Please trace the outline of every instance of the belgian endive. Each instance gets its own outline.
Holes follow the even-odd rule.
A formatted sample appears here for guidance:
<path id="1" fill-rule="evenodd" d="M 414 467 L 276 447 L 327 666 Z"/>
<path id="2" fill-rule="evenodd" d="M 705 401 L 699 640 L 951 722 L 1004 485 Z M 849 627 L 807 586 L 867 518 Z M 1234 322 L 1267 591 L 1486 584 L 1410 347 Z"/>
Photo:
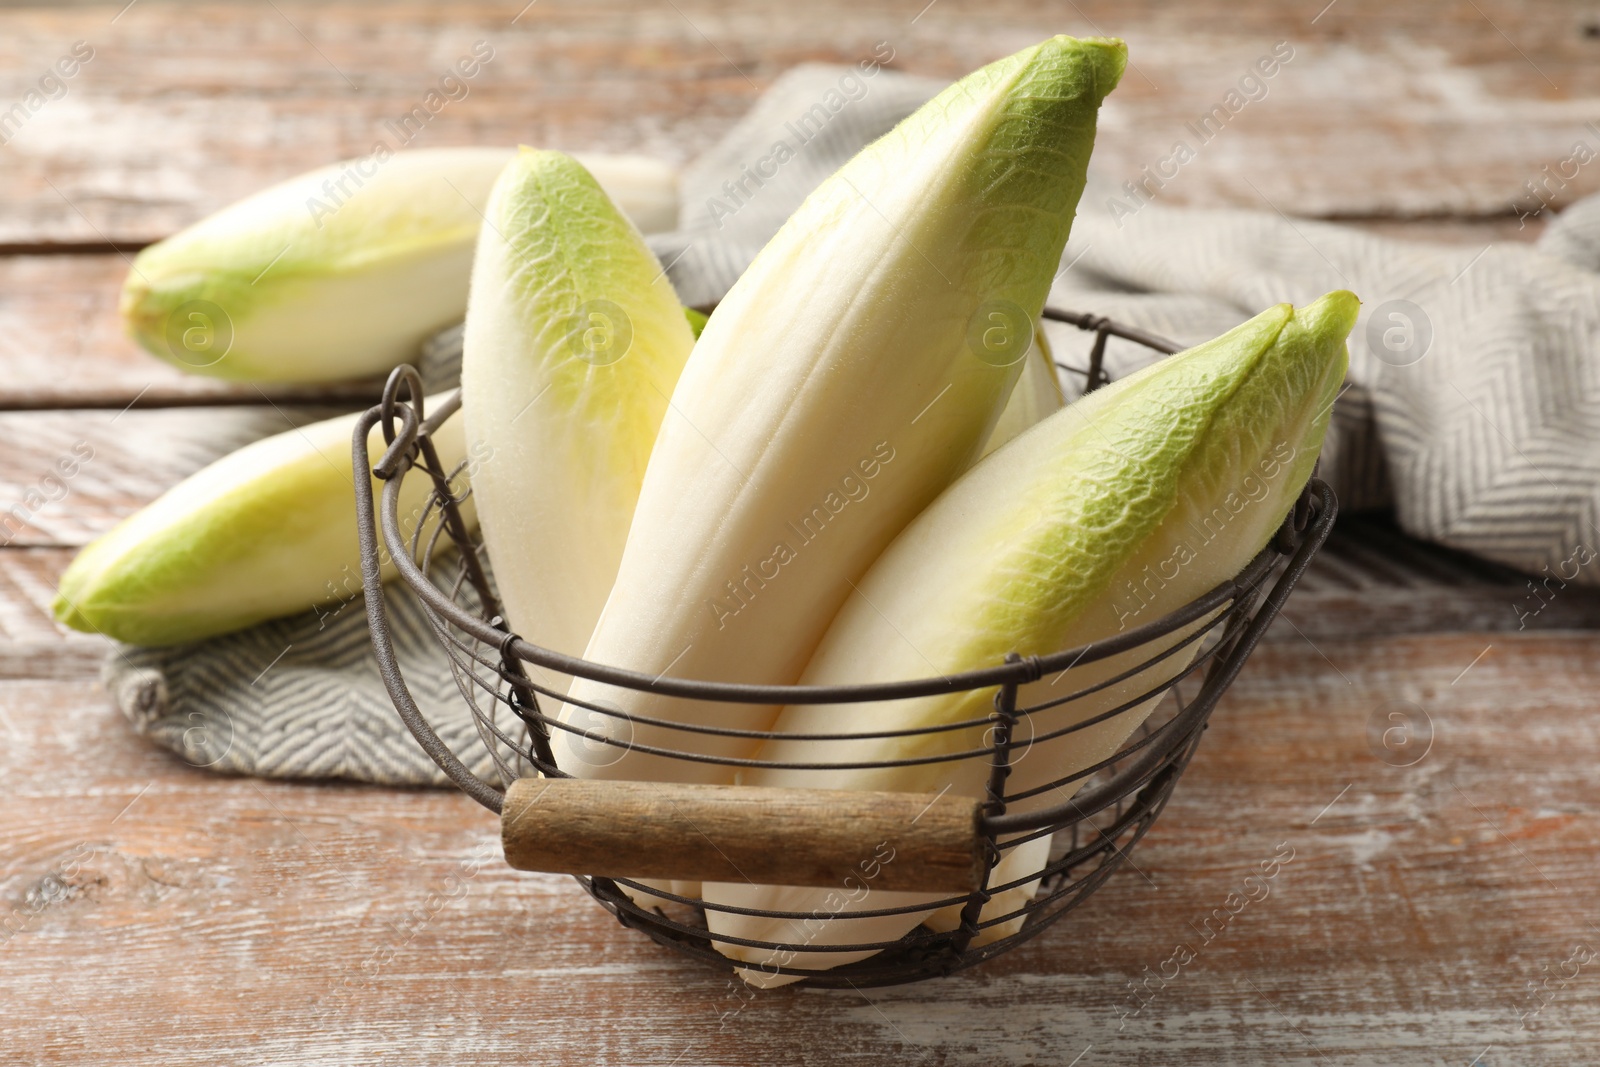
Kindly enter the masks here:
<path id="1" fill-rule="evenodd" d="M 489 198 L 473 270 L 464 338 L 462 396 L 468 441 L 487 458 L 475 469 L 472 483 L 483 532 L 508 620 L 520 637 L 571 655 L 581 655 L 612 587 L 650 452 L 675 384 L 694 343 L 693 331 L 664 272 L 638 232 L 579 161 L 558 152 L 525 149 L 505 168 Z"/>
<path id="2" fill-rule="evenodd" d="M 1085 397 L 999 449 L 952 486 L 905 530 L 866 574 L 833 623 L 801 681 L 813 685 L 891 681 L 998 665 L 1008 651 L 1035 656 L 1083 645 L 1156 619 L 1236 574 L 1268 542 L 1311 473 L 1347 363 L 1345 339 L 1355 321 L 1359 301 L 1349 292 L 1334 292 L 1299 310 L 1280 304 L 1228 333 Z M 1198 641 L 1102 690 L 1029 714 L 1018 727 L 1019 749 L 1007 787 L 1017 812 L 1063 803 L 1082 783 L 1052 784 L 1111 755 L 1153 707 L 1152 693 L 1192 663 Z M 779 717 L 776 730 L 788 734 L 890 731 L 978 720 L 977 726 L 912 737 L 815 741 L 785 738 L 763 744 L 760 759 L 788 762 L 872 762 L 980 750 L 994 691 L 988 690 L 869 705 L 792 706 Z M 840 917 L 818 924 L 707 912 L 713 933 L 772 942 L 821 945 L 893 941 L 929 915 L 849 918 L 851 912 L 936 901 L 934 896 L 872 891 L 850 902 L 825 889 L 707 884 L 707 903 Z M 744 775 L 748 784 L 983 796 L 987 758 L 867 770 L 760 770 Z M 1082 664 L 1021 689 L 1023 708 L 1065 698 L 1126 672 L 1178 641 L 1172 637 L 1099 662 Z M 771 965 L 827 969 L 860 958 L 866 953 L 780 952 L 724 945 L 723 952 L 752 966 L 741 972 L 755 985 L 783 984 Z M 1126 705 L 1128 709 L 1077 732 L 1051 737 L 1051 733 Z M 1011 863 L 995 884 L 1031 873 Z M 1031 872 L 1039 869 L 1043 848 L 1031 844 Z"/>
<path id="3" fill-rule="evenodd" d="M 361 572 L 356 526 L 352 440 L 358 413 L 293 429 L 252 443 L 203 468 L 87 546 L 64 572 L 53 607 L 56 618 L 71 627 L 137 645 L 169 645 L 217 635 L 280 616 L 319 609 L 328 618 L 345 611 L 360 612 Z M 442 465 L 453 472 L 466 457 L 460 413 L 444 421 L 433 437 Z M 432 483 L 420 471 L 405 479 L 398 513 L 407 533 L 415 526 Z M 386 446 L 376 426 L 367 439 L 374 461 Z M 463 516 L 473 522 L 470 498 Z"/>
<path id="4" fill-rule="evenodd" d="M 145 249 L 136 256 L 122 292 L 121 309 L 128 331 L 145 349 L 187 371 L 237 380 L 315 382 L 378 374 L 412 358 L 427 335 L 460 319 L 466 306 L 470 265 L 490 188 L 516 152 L 506 148 L 438 148 L 373 156 L 321 168 L 250 196 Z M 642 157 L 593 155 L 581 157 L 620 207 L 647 231 L 671 228 L 676 216 L 676 173 L 665 164 Z"/>
<path id="5" fill-rule="evenodd" d="M 1120 41 L 1056 37 L 983 68 L 948 88 L 822 183 L 784 225 L 712 315 L 678 383 L 647 470 L 615 585 L 586 653 L 587 658 L 651 674 L 777 684 L 796 680 L 851 587 L 892 538 L 972 461 L 992 429 L 1022 368 L 1027 337 L 1058 263 L 1082 188 L 1100 102 L 1120 78 L 1127 54 Z M 579 681 L 570 698 L 668 722 L 757 729 L 769 725 L 778 709 L 670 699 Z M 562 715 L 621 742 L 731 756 L 749 754 L 749 740 L 727 735 L 689 735 L 568 706 Z M 608 766 L 582 766 L 563 731 L 557 753 L 583 773 L 616 778 L 703 781 L 726 780 L 727 767 L 620 748 Z"/>

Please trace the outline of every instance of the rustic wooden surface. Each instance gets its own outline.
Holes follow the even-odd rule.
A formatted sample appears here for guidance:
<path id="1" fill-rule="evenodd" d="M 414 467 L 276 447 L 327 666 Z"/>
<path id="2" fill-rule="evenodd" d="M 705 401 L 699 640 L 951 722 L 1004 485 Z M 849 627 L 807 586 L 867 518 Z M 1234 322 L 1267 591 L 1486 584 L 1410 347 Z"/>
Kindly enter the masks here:
<path id="1" fill-rule="evenodd" d="M 775 75 L 796 61 L 855 59 L 888 40 L 900 69 L 949 77 L 1053 31 L 1125 35 L 1135 63 L 1109 110 L 1096 160 L 1113 175 L 1133 179 L 1279 40 L 1296 56 L 1161 195 L 1174 203 L 1247 205 L 1342 219 L 1391 235 L 1477 244 L 1531 239 L 1543 224 L 1522 184 L 1599 140 L 1600 8 L 1551 2 L 1207 4 L 993 0 L 713 5 L 706 3 L 399 6 L 350 3 L 187 6 L 139 2 L 0 9 L 0 112 L 80 39 L 96 54 L 0 151 L 0 512 L 28 503 L 0 535 L 0 1063 L 1082 1064 L 1591 1064 L 1600 1045 L 1594 692 L 1600 684 L 1600 597 L 1568 589 L 1527 620 L 1522 577 L 1409 545 L 1376 520 L 1347 521 L 1231 692 L 1175 797 L 1126 870 L 1052 932 L 981 970 L 898 991 L 750 993 L 623 930 L 562 877 L 518 873 L 502 864 L 496 819 L 456 794 L 220 778 L 146 745 L 109 706 L 97 680 L 104 642 L 58 629 L 47 614 L 54 583 L 76 548 L 213 456 L 353 399 L 190 379 L 134 350 L 114 319 L 127 252 L 269 182 L 369 147 L 477 39 L 492 41 L 496 58 L 415 144 L 511 143 L 643 151 L 681 162 L 712 141 Z M 1203 945 L 1196 929 L 1262 860 L 1291 851 L 1270 891 Z M 1600 188 L 1600 162 L 1553 192 L 1557 204 Z M 45 478 L 80 443 L 94 453 L 58 491 Z M 1179 942 L 1201 950 L 1172 975 Z"/>
<path id="2" fill-rule="evenodd" d="M 280 2 L 268 7 L 192 7 L 142 0 L 112 22 L 120 5 L 21 10 L 8 15 L 0 49 L 0 99 L 16 99 L 77 39 L 94 48 L 94 57 L 14 139 L 8 195 L 22 201 L 0 224 L 0 242 L 145 242 L 261 186 L 331 160 L 367 154 L 392 120 L 418 103 L 452 61 L 483 39 L 496 51 L 464 99 L 450 103 L 411 144 L 528 142 L 560 147 L 640 149 L 674 160 L 686 160 L 718 135 L 778 72 L 802 60 L 859 59 L 885 40 L 903 69 L 952 77 L 1050 32 L 1115 33 L 1129 40 L 1133 66 L 1109 106 L 1096 159 L 1130 178 L 1155 161 L 1281 40 L 1295 56 L 1171 185 L 1172 200 L 1260 205 L 1263 198 L 1311 215 L 1506 215 L 1526 180 L 1569 157 L 1600 94 L 1600 12 L 1557 0 L 1528 3 L 1395 4 L 1382 0 L 1236 5 L 1086 0 L 1043 7 L 1032 0 L 924 3 L 786 2 L 632 4 L 568 0 L 443 6 Z M 1600 169 L 1589 165 L 1563 195 L 1600 189 Z"/>

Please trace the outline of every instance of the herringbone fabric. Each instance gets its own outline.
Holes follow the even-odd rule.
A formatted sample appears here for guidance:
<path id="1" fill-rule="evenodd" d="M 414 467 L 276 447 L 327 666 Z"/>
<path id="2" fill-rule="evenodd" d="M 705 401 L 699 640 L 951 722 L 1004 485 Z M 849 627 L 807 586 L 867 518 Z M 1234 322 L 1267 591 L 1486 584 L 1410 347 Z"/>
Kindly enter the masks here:
<path id="1" fill-rule="evenodd" d="M 446 779 L 404 728 L 380 678 L 361 597 L 315 612 L 278 620 L 186 647 L 147 649 L 124 646 L 106 663 L 106 683 L 114 699 L 138 730 L 194 765 L 226 772 L 285 778 L 340 778 L 392 784 L 445 784 Z M 480 776 L 492 776 L 493 768 L 433 630 L 414 597 L 397 582 L 387 587 L 391 636 L 410 693 L 439 736 Z"/>
<path id="2" fill-rule="evenodd" d="M 1350 342 L 1350 392 L 1342 401 L 1326 464 L 1347 505 L 1392 504 L 1402 528 L 1414 536 L 1459 548 L 1537 574 L 1547 567 L 1567 581 L 1600 585 L 1600 566 L 1591 566 L 1600 537 L 1600 279 L 1596 272 L 1600 205 L 1584 204 L 1556 220 L 1538 245 L 1446 246 L 1381 238 L 1345 227 L 1260 212 L 1182 210 L 1149 202 L 1130 215 L 1116 208 L 1122 198 L 1097 186 L 1085 197 L 1067 255 L 1074 266 L 1058 283 L 1054 298 L 1154 327 L 1148 312 L 1177 299 L 1205 302 L 1217 318 L 1241 319 L 1276 301 L 1306 302 L 1333 288 L 1350 288 L 1362 298 L 1364 311 Z M 1117 307 L 1129 289 L 1145 296 L 1148 309 Z"/>

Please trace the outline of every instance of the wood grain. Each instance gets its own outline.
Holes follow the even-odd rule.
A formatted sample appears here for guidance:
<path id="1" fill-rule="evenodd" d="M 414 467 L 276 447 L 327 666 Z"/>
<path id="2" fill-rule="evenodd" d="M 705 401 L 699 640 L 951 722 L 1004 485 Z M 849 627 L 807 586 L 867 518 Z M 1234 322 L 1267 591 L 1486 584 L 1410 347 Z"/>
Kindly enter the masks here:
<path id="1" fill-rule="evenodd" d="M 108 653 L 109 642 L 103 638 L 69 631 L 54 622 L 49 608 L 59 579 L 74 551 L 55 549 L 22 549 L 0 548 L 0 679 L 40 679 L 93 681 L 99 677 L 101 664 Z"/>
<path id="2" fill-rule="evenodd" d="M 979 834 L 979 801 L 952 796 L 570 779 L 518 779 L 507 792 L 502 817 L 502 844 L 506 862 L 518 870 L 621 877 L 851 888 L 869 877 L 873 888 L 886 891 L 971 892 L 984 869 L 984 852 Z"/>
<path id="3" fill-rule="evenodd" d="M 0 1059 L 13 1063 L 244 1064 L 293 1062 L 703 1064 L 1064 1064 L 1093 1045 L 1081 1063 L 1463 1063 L 1493 1045 L 1492 1063 L 1588 1064 L 1600 1014 L 1587 967 L 1522 1026 L 1527 984 L 1558 968 L 1577 942 L 1595 946 L 1592 857 L 1600 836 L 1591 770 L 1600 753 L 1589 697 L 1600 678 L 1594 635 L 1465 635 L 1326 641 L 1322 659 L 1290 644 L 1264 645 L 1220 709 L 1194 763 L 1134 860 L 1091 901 L 1038 940 L 974 972 L 898 990 L 752 993 L 621 928 L 564 877 L 515 873 L 499 861 L 495 818 L 456 794 L 218 779 L 144 745 L 82 683 L 0 682 L 5 790 L 0 797 L 0 898 L 6 907 Z M 1393 700 L 1411 701 L 1414 729 L 1431 722 L 1433 747 L 1412 767 L 1391 766 L 1371 730 Z M 1266 858 L 1291 852 L 1263 899 L 1250 903 L 1205 943 L 1199 928 Z M 1134 999 L 1130 984 L 1149 981 L 1182 942 L 1198 953 L 1176 976 Z"/>
<path id="4" fill-rule="evenodd" d="M 1567 589 L 1528 619 L 1522 578 L 1435 552 L 1422 562 L 1378 524 L 1345 521 L 1223 703 L 1174 798 L 1127 866 L 1082 909 L 1019 951 L 948 980 L 868 993 L 756 992 L 624 930 L 563 876 L 518 873 L 500 861 L 496 819 L 457 794 L 220 778 L 154 748 L 130 732 L 95 681 L 108 642 L 57 628 L 47 611 L 56 580 L 78 546 L 224 450 L 313 416 L 320 393 L 268 393 L 184 376 L 128 345 L 112 315 L 129 247 L 160 237 L 272 181 L 366 150 L 476 39 L 491 41 L 496 58 L 413 144 L 513 143 L 639 151 L 682 163 L 718 138 L 781 71 L 802 60 L 854 60 L 889 41 L 897 68 L 949 78 L 1052 32 L 1123 34 L 1135 62 L 1108 108 L 1095 159 L 1113 181 L 1136 180 L 1278 40 L 1296 55 L 1158 194 L 1167 203 L 1235 205 L 1338 218 L 1386 235 L 1474 243 L 1530 240 L 1549 219 L 1523 187 L 1600 135 L 1600 10 L 1548 0 L 1405 5 L 1364 0 L 1296 5 L 1021 0 L 627 5 L 620 3 L 182 5 L 143 0 L 0 10 L 0 113 L 13 106 L 76 39 L 93 43 L 95 58 L 0 148 L 0 407 L 93 409 L 0 414 L 0 516 L 27 500 L 80 441 L 95 449 L 58 498 L 29 509 L 0 555 L 0 1059 L 21 1064 L 863 1064 L 1521 1064 L 1588 1065 L 1600 1043 L 1600 970 L 1574 953 L 1600 949 L 1595 882 L 1600 596 Z M 1548 193 L 1556 206 L 1600 188 L 1598 163 Z M 1234 912 L 1248 877 L 1280 858 L 1263 896 Z M 120 412 L 130 402 L 157 406 L 212 401 L 244 408 Z"/>
<path id="5" fill-rule="evenodd" d="M 1569 159 L 1578 139 L 1600 149 L 1600 136 L 1584 125 L 1600 114 L 1600 39 L 1585 33 L 1594 13 L 1559 2 L 1396 5 L 1369 0 L 1343 0 L 1318 14 L 1314 5 L 1167 5 L 1094 0 L 1051 9 L 1023 0 L 943 0 L 919 14 L 914 5 L 833 1 L 801 7 L 768 0 L 726 8 L 701 2 L 658 6 L 547 0 L 517 12 L 514 4 L 433 6 L 360 4 L 174 5 L 145 0 L 112 21 L 122 4 L 10 11 L 0 43 L 0 102 L 22 99 L 73 41 L 87 41 L 96 53 L 5 145 L 11 210 L 0 216 L 0 243 L 138 243 L 158 238 L 264 185 L 325 163 L 369 153 L 395 118 L 418 104 L 453 61 L 481 39 L 496 49 L 492 62 L 410 144 L 513 144 L 639 151 L 680 162 L 691 158 L 731 125 L 779 72 L 801 61 L 854 61 L 888 41 L 899 69 L 951 78 L 1054 32 L 1126 36 L 1134 64 L 1105 114 L 1096 161 L 1113 180 L 1136 180 L 1185 139 L 1197 153 L 1159 195 L 1175 203 L 1223 203 L 1330 216 L 1514 215 L 1531 179 Z M 1202 144 L 1185 126 L 1224 102 L 1253 64 L 1281 40 L 1294 48 L 1294 58 L 1230 119 L 1221 135 Z M 1548 194 L 1557 205 L 1600 188 L 1600 168 L 1590 164 Z"/>

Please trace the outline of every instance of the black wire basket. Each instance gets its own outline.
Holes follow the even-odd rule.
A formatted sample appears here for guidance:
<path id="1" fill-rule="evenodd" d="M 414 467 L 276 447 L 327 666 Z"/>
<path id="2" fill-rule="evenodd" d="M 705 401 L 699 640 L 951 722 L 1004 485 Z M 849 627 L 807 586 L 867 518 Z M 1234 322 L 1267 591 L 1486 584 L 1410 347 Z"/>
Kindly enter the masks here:
<path id="1" fill-rule="evenodd" d="M 1328 535 L 1338 507 L 1330 488 L 1313 475 L 1267 547 L 1238 574 L 1174 612 L 1094 644 L 954 675 L 904 682 L 832 687 L 765 686 L 657 677 L 590 662 L 532 645 L 505 628 L 479 543 L 462 520 L 458 470 L 443 470 L 429 434 L 459 408 L 459 394 L 425 414 L 418 372 L 403 366 L 391 376 L 380 404 L 366 412 L 352 439 L 356 470 L 369 469 L 384 485 L 375 510 L 371 482 L 356 478 L 359 535 L 369 624 L 386 688 L 415 739 L 455 785 L 502 818 L 508 861 L 521 868 L 569 873 L 625 926 L 725 970 L 740 965 L 717 950 L 719 941 L 766 953 L 763 970 L 821 987 L 893 985 L 951 973 L 982 962 L 1035 936 L 1102 886 L 1154 822 L 1196 749 L 1209 716 Z M 956 726 L 982 728 L 983 744 L 926 759 L 980 761 L 987 781 L 985 795 L 941 822 L 949 841 L 907 840 L 905 847 L 971 854 L 961 881 L 923 875 L 923 883 L 892 886 L 943 892 L 937 900 L 829 918 L 959 912 L 942 930 L 922 923 L 895 941 L 853 944 L 747 940 L 710 931 L 707 910 L 792 922 L 818 921 L 818 913 L 740 910 L 634 877 L 705 878 L 730 870 L 764 883 L 783 874 L 766 866 L 830 848 L 845 853 L 828 871 L 849 867 L 854 848 L 872 852 L 870 825 L 849 842 L 818 842 L 804 823 L 847 796 L 800 789 L 789 825 L 740 787 L 676 786 L 669 808 L 703 802 L 746 826 L 715 842 L 693 818 L 653 817 L 628 806 L 627 783 L 583 783 L 579 807 L 552 805 L 534 834 L 514 833 L 513 818 L 533 808 L 539 793 L 573 777 L 552 755 L 552 730 L 580 732 L 599 744 L 625 744 L 557 717 L 565 693 L 540 680 L 549 672 L 672 697 L 773 706 L 898 700 L 961 691 L 994 690 L 992 715 Z M 395 656 L 379 568 L 386 555 L 422 607 L 471 711 L 496 780 L 480 777 L 440 737 L 412 697 Z M 1066 800 L 1041 807 L 1041 788 L 1007 792 L 1010 771 L 1032 744 L 1127 715 L 1146 715 L 1113 754 L 1046 783 Z M 1087 366 L 1060 368 L 1083 377 L 1086 392 L 1106 383 L 1104 352 L 1112 335 L 1169 354 L 1179 346 L 1101 317 L 1046 308 L 1044 316 L 1095 334 Z M 1113 708 L 1034 737 L 1033 717 L 1123 681 L 1157 679 Z M 1021 689 L 1047 676 L 1067 677 L 1113 659 L 1130 665 L 1068 696 L 1030 705 L 1019 703 Z M 1008 851 L 1049 836 L 1048 860 L 1010 879 L 991 883 L 994 870 Z M 406 477 L 430 477 L 433 489 L 408 536 L 400 527 L 399 490 Z M 638 870 L 640 834 L 676 835 L 665 849 L 684 870 Z M 694 749 L 695 734 L 709 728 L 651 719 L 650 725 L 682 733 L 684 748 L 651 747 L 652 754 L 705 761 Z M 825 969 L 791 962 L 816 952 L 850 952 L 852 962 Z M 940 802 L 940 796 L 875 794 L 901 812 Z M 366 439 L 378 424 L 389 447 L 374 466 Z M 1017 889 L 1010 908 L 987 915 L 989 901 Z M 800 738 L 844 742 L 875 734 L 863 733 Z M 760 740 L 780 735 L 751 729 L 740 735 Z M 944 725 L 896 733 L 930 733 L 952 729 Z M 738 765 L 794 766 L 728 759 Z"/>

